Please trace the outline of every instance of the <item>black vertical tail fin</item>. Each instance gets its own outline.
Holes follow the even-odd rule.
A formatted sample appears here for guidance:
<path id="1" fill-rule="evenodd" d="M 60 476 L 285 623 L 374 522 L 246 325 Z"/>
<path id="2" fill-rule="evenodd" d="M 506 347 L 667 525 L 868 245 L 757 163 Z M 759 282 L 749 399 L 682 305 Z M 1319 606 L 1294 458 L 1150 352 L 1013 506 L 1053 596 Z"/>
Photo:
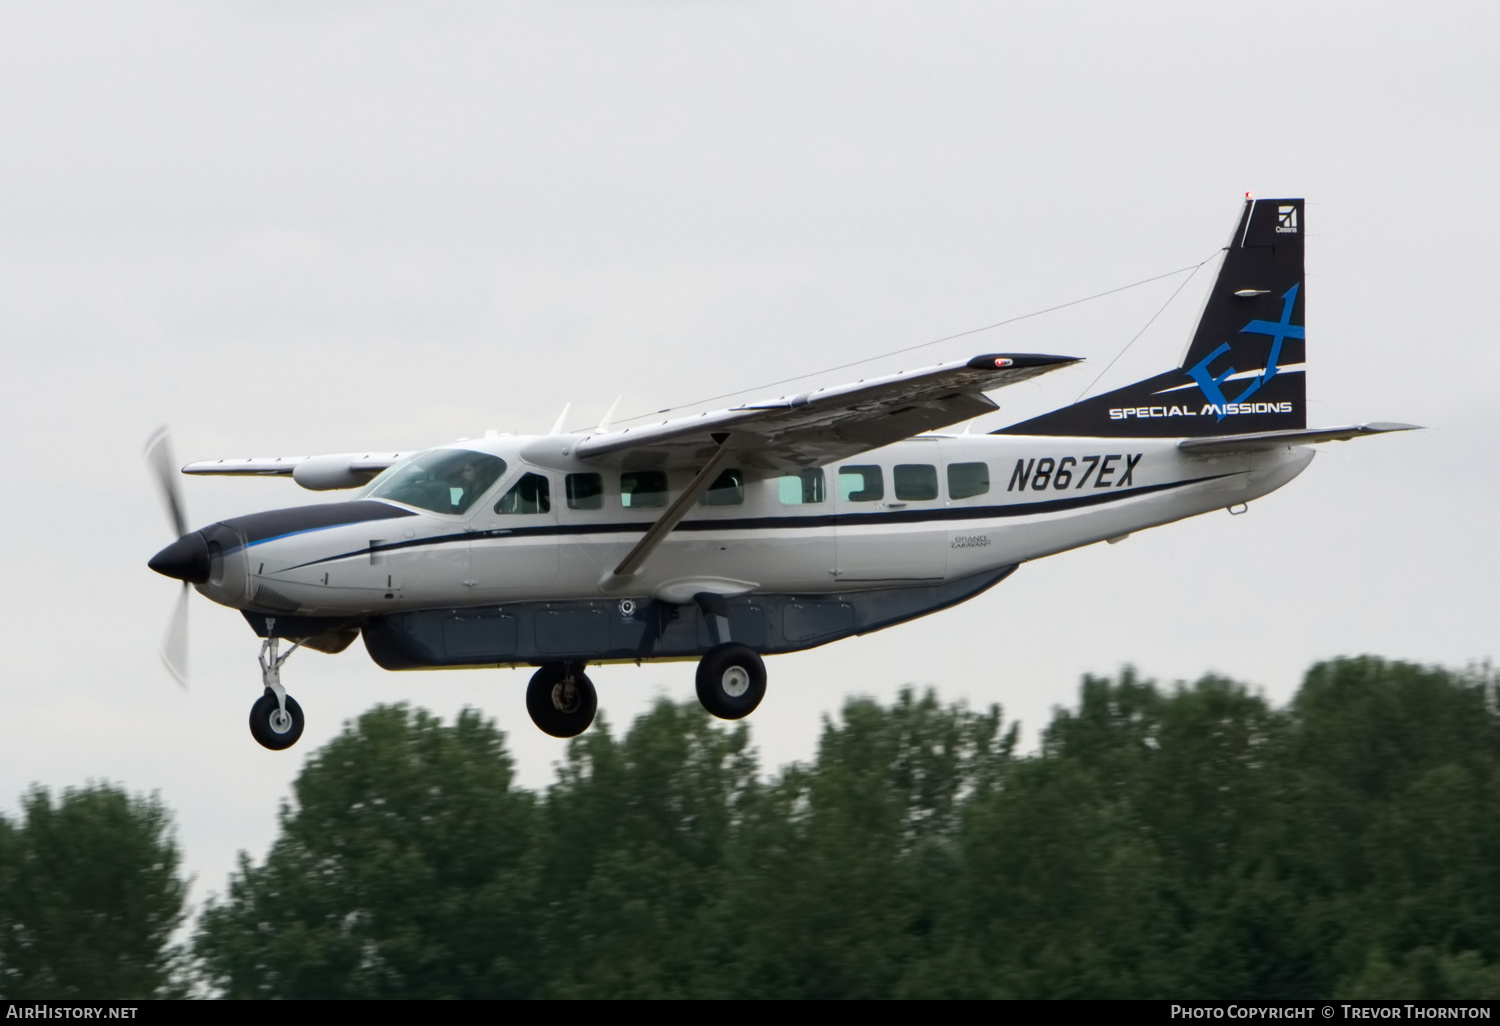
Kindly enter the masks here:
<path id="1" fill-rule="evenodd" d="M 1158 437 L 1188 437 L 1305 428 L 1305 293 L 1303 271 L 1304 203 L 1302 199 L 1247 200 L 1181 367 L 994 432 L 998 434 Z"/>

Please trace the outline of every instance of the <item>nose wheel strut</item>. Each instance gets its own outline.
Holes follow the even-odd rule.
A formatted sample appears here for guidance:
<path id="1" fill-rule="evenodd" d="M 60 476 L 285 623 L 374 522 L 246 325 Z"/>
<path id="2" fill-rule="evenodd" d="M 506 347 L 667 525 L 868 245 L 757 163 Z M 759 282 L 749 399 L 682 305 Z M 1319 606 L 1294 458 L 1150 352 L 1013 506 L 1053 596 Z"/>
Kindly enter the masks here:
<path id="1" fill-rule="evenodd" d="M 280 680 L 280 667 L 302 645 L 299 641 L 284 652 L 278 652 L 280 639 L 273 634 L 275 619 L 267 619 L 267 633 L 258 658 L 262 673 L 264 693 L 252 706 L 249 723 L 251 734 L 258 743 L 271 750 L 283 750 L 292 746 L 302 735 L 305 723 L 300 705 L 288 695 Z"/>

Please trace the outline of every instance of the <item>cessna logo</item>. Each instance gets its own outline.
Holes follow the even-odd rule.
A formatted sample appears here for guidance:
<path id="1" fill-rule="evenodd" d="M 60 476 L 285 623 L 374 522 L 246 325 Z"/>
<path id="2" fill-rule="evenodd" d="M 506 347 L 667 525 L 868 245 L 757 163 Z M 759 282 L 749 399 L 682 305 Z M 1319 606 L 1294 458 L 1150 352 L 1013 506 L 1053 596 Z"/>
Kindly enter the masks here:
<path id="1" fill-rule="evenodd" d="M 1293 205 L 1282 205 L 1278 207 L 1276 233 L 1298 233 L 1298 223 L 1297 208 Z"/>

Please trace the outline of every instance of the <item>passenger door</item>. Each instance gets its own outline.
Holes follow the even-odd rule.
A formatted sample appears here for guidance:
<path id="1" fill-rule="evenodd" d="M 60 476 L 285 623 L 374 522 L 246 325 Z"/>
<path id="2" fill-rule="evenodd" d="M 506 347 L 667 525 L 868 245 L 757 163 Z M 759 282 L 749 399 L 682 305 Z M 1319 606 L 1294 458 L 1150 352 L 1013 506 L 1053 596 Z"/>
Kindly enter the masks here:
<path id="1" fill-rule="evenodd" d="M 939 459 L 937 441 L 922 442 L 922 449 L 875 463 L 855 459 L 829 468 L 835 475 L 837 581 L 842 582 L 875 581 L 935 581 L 945 577 L 947 560 L 945 525 L 938 513 L 943 507 L 938 471 Z"/>
<path id="2" fill-rule="evenodd" d="M 553 505 L 553 475 L 521 464 L 519 471 L 470 521 L 473 591 L 489 600 L 543 597 L 557 576 L 559 539 L 556 512 Z"/>
<path id="3" fill-rule="evenodd" d="M 775 529 L 756 533 L 760 548 L 755 552 L 756 569 L 744 575 L 759 581 L 781 581 L 791 591 L 821 591 L 837 581 L 836 568 L 834 502 L 828 485 L 837 468 L 814 468 L 777 476 L 761 485 L 762 510 L 771 516 Z"/>

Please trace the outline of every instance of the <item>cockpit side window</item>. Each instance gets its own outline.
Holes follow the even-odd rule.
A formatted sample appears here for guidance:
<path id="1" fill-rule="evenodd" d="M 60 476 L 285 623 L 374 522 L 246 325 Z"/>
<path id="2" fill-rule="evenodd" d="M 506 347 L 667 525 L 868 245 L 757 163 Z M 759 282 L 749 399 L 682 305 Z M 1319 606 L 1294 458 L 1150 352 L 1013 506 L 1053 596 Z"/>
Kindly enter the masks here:
<path id="1" fill-rule="evenodd" d="M 506 462 L 499 457 L 467 450 L 434 450 L 417 456 L 386 471 L 372 483 L 362 497 L 386 499 L 434 512 L 446 514 L 464 514 L 506 471 Z"/>
<path id="2" fill-rule="evenodd" d="M 550 512 L 550 488 L 548 478 L 534 473 L 526 473 L 520 479 L 495 505 L 494 512 L 498 514 L 533 514 Z"/>

